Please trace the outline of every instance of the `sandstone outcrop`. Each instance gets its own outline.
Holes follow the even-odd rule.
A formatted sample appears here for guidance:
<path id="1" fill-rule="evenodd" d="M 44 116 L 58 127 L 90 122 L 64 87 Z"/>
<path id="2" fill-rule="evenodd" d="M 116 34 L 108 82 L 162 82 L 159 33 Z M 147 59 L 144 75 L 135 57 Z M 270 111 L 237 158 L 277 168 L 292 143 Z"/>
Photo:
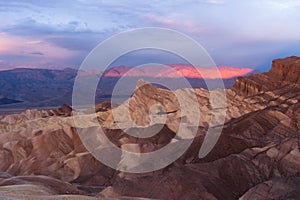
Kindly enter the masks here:
<path id="1" fill-rule="evenodd" d="M 274 60 L 270 72 L 239 78 L 232 89 L 225 90 L 226 102 L 217 102 L 219 106 L 216 110 L 226 110 L 225 123 L 220 137 L 211 152 L 204 158 L 198 158 L 199 150 L 203 142 L 214 111 L 209 97 L 211 93 L 203 89 L 181 89 L 174 91 L 158 88 L 146 82 L 141 81 L 130 99 L 120 105 L 111 105 L 108 101 L 84 112 L 74 111 L 66 105 L 56 110 L 28 110 L 20 114 L 10 115 L 0 118 L 0 172 L 0 198 L 55 199 L 93 199 L 97 198 L 134 199 L 144 198 L 155 199 L 284 199 L 299 199 L 300 161 L 300 88 L 299 80 L 300 58 L 296 57 Z M 185 135 L 178 134 L 179 125 L 183 124 L 187 133 L 195 119 L 197 123 L 197 133 L 191 145 L 185 153 L 173 163 L 155 172 L 136 174 L 124 173 L 106 166 L 91 155 L 82 143 L 79 133 L 92 134 L 100 124 L 105 135 L 116 146 L 127 151 L 144 153 L 158 150 L 170 143 L 192 139 Z M 199 103 L 198 108 L 201 114 L 199 118 L 195 115 L 182 115 L 186 112 L 180 103 L 179 98 L 184 99 L 183 105 L 190 105 L 194 96 Z M 75 113 L 79 114 L 80 123 L 74 123 Z M 138 138 L 139 134 L 149 134 L 146 138 Z M 124 155 L 120 155 L 119 162 L 124 162 Z M 222 91 L 214 90 L 214 94 L 219 95 Z M 156 135 L 150 134 L 154 130 L 158 130 Z M 103 141 L 103 148 L 107 145 Z"/>
<path id="2" fill-rule="evenodd" d="M 276 89 L 278 89 L 282 86 L 289 84 L 300 84 L 300 58 L 295 56 L 286 58 L 273 60 L 272 65 L 270 71 L 265 73 L 252 75 L 247 77 L 242 77 L 238 78 L 234 86 L 233 85 L 233 90 L 238 93 L 248 96 L 254 95 L 262 93 Z"/>
<path id="3" fill-rule="evenodd" d="M 295 56 L 294 56 L 283 59 L 277 59 L 272 62 L 272 67 L 269 73 L 274 76 L 280 81 L 285 81 L 291 83 L 300 83 L 300 58 Z"/>

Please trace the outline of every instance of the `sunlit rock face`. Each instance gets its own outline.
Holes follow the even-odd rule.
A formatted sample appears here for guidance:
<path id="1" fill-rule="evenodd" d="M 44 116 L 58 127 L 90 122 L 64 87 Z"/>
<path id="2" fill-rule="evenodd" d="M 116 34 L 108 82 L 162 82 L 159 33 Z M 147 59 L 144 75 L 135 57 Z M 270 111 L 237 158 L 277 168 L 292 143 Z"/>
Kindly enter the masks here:
<path id="1" fill-rule="evenodd" d="M 281 81 L 284 81 L 292 83 L 300 83 L 300 58 L 295 56 L 294 56 L 283 59 L 277 59 L 272 62 L 272 67 L 269 73 L 277 78 Z"/>
<path id="2" fill-rule="evenodd" d="M 56 110 L 28 110 L 19 114 L 0 117 L 0 172 L 0 199 L 24 196 L 28 199 L 73 199 L 94 199 L 98 198 L 133 199 L 145 198 L 152 199 L 278 199 L 299 199 L 300 195 L 298 191 L 300 168 L 299 136 L 300 128 L 300 110 L 299 57 L 274 60 L 270 72 L 239 78 L 233 88 L 225 90 L 226 96 L 226 117 L 222 133 L 212 151 L 205 158 L 199 159 L 198 154 L 211 120 L 212 108 L 209 91 L 202 89 L 181 89 L 174 91 L 158 88 L 149 83 L 141 81 L 132 96 L 120 106 L 104 102 L 86 111 L 80 112 L 83 123 L 75 124 L 72 115 L 75 111 L 66 105 Z M 187 124 L 195 119 L 188 116 L 182 116 L 183 110 L 176 95 L 184 97 L 184 104 L 189 104 L 192 97 L 196 96 L 199 104 L 198 109 L 201 114 L 197 121 L 197 134 L 192 144 L 184 154 L 173 163 L 162 169 L 150 173 L 134 174 L 117 171 L 101 163 L 90 154 L 82 143 L 78 134 L 78 130 L 87 135 L 95 131 L 97 126 L 101 125 L 103 132 L 116 147 L 127 151 L 145 153 L 159 150 L 169 143 L 175 143 L 179 141 L 178 128 L 180 123 Z M 153 130 L 159 130 L 157 134 L 144 138 L 129 136 L 126 131 L 146 134 Z M 124 162 L 125 156 L 120 154 L 119 163 Z M 128 124 L 128 116 L 134 122 Z"/>
<path id="3" fill-rule="evenodd" d="M 252 75 L 248 77 L 239 77 L 233 87 L 233 89 L 235 92 L 249 96 L 257 94 L 261 92 L 264 92 L 272 90 L 278 90 L 282 86 L 290 84 L 300 84 L 300 58 L 295 56 L 294 56 L 283 59 L 277 59 L 272 61 L 272 67 L 269 72 L 258 74 Z"/>

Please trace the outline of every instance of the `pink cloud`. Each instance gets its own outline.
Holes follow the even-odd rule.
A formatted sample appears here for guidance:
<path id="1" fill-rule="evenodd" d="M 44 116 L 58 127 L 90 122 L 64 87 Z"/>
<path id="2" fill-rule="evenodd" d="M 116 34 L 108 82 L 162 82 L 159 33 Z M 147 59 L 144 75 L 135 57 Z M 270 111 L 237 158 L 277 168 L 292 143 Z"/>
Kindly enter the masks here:
<path id="1" fill-rule="evenodd" d="M 26 44 L 33 45 L 42 43 L 42 41 L 40 40 L 34 40 L 32 41 L 27 41 Z"/>
<path id="2" fill-rule="evenodd" d="M 0 62 L 0 66 L 1 70 L 16 68 L 45 68 L 62 67 L 66 67 L 66 61 L 79 56 L 81 52 L 73 50 L 66 49 L 36 37 L 25 37 L 10 35 L 6 33 L 0 32 L 0 55 L 4 57 L 8 56 L 13 58 Z M 26 62 L 22 61 L 26 57 Z"/>
<path id="3" fill-rule="evenodd" d="M 191 20 L 181 20 L 175 19 L 181 16 L 179 16 L 170 18 L 157 16 L 151 14 L 147 14 L 143 16 L 145 17 L 145 18 L 150 20 L 159 25 L 164 27 L 178 29 L 187 33 L 194 34 L 200 34 L 207 33 L 210 32 L 206 29 L 202 27 L 197 23 Z"/>
<path id="4" fill-rule="evenodd" d="M 40 40 L 36 38 L 32 38 L 16 36 L 13 36 L 2 32 L 1 34 L 0 32 L 0 55 L 16 55 L 29 56 L 33 57 L 35 56 L 39 56 L 42 54 L 45 55 L 46 59 L 62 59 L 69 58 L 73 56 L 75 56 L 75 52 L 60 47 L 45 41 Z M 41 54 L 33 54 L 32 52 L 41 52 Z"/>

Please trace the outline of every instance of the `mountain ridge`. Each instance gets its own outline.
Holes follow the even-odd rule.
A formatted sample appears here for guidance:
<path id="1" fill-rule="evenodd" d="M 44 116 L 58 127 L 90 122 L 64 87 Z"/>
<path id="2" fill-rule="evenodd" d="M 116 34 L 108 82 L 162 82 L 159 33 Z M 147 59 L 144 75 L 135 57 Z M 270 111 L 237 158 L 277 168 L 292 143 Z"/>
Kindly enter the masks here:
<path id="1" fill-rule="evenodd" d="M 23 109 L 28 108 L 49 107 L 58 106 L 64 104 L 71 104 L 72 94 L 72 90 L 77 72 L 82 77 L 88 78 L 90 76 L 101 75 L 100 72 L 94 70 L 85 72 L 69 68 L 62 70 L 36 69 L 21 68 L 5 71 L 0 71 L 0 93 L 4 97 L 2 98 L 11 99 L 10 104 L 0 104 L 0 108 L 9 112 L 9 109 L 14 108 Z M 99 102 L 106 100 L 110 100 L 110 96 L 116 83 L 118 82 L 121 77 L 120 76 L 114 77 L 104 75 L 102 78 L 97 90 L 96 97 L 96 101 Z M 192 87 L 206 87 L 205 80 L 198 78 L 187 78 Z M 234 84 L 236 77 L 232 78 L 224 79 L 225 87 L 229 88 Z M 164 77 L 165 80 L 171 84 L 176 83 L 176 78 Z M 157 79 L 163 78 L 161 76 L 167 72 L 161 71 L 162 73 Z M 122 70 L 121 74 L 124 75 L 126 71 Z M 142 77 L 143 74 L 135 74 Z M 125 69 L 129 70 L 129 66 Z M 112 70 L 116 70 L 116 68 L 111 69 Z"/>
<path id="2" fill-rule="evenodd" d="M 212 108 L 209 97 L 209 91 L 202 89 L 179 89 L 175 91 L 166 90 L 145 82 L 137 87 L 135 92 L 127 101 L 120 105 L 112 105 L 107 102 L 97 105 L 95 115 L 91 115 L 92 109 L 85 112 L 79 113 L 83 123 L 75 124 L 72 115 L 72 109 L 66 105 L 57 110 L 27 110 L 21 114 L 9 115 L 0 117 L 0 156 L 3 162 L 0 163 L 0 178 L 0 197 L 11 197 L 12 193 L 2 191 L 9 187 L 16 185 L 28 192 L 28 198 L 47 199 L 49 194 L 52 198 L 60 198 L 60 195 L 73 195 L 71 199 L 80 198 L 84 195 L 89 195 L 91 199 L 101 198 L 132 199 L 139 197 L 153 199 L 238 199 L 245 200 L 252 199 L 263 200 L 267 198 L 276 199 L 299 199 L 300 149 L 299 143 L 300 123 L 300 85 L 294 79 L 288 80 L 286 71 L 292 66 L 298 66 L 298 58 L 288 58 L 274 62 L 270 72 L 238 78 L 234 87 L 225 90 L 227 98 L 225 123 L 220 137 L 211 152 L 204 158 L 200 159 L 198 155 L 199 149 L 203 144 L 211 117 Z M 188 127 L 190 118 L 182 115 L 182 110 L 174 94 L 184 97 L 187 102 L 192 98 L 193 93 L 197 97 L 201 114 L 197 134 L 188 150 L 176 161 L 163 169 L 149 173 L 135 174 L 120 172 L 106 166 L 94 158 L 86 149 L 79 137 L 79 131 L 86 135 L 93 133 L 98 130 L 94 127 L 101 125 L 105 135 L 120 149 L 143 153 L 155 151 L 170 143 L 178 143 L 180 138 L 176 133 L 181 122 Z M 149 132 L 159 124 L 162 118 L 166 119 L 163 128 L 155 135 L 148 138 L 138 138 L 127 134 L 124 130 L 131 131 L 138 133 Z M 129 123 L 125 110 L 130 108 L 130 117 L 138 126 Z M 31 187 L 43 192 L 43 196 L 37 197 L 35 192 L 29 192 Z M 99 150 L 106 147 L 105 141 L 100 141 Z M 125 163 L 126 157 L 120 155 L 119 163 Z M 264 83 L 263 87 L 257 88 L 260 83 Z M 119 128 L 120 123 L 125 129 Z M 27 188 L 22 186 L 26 182 Z M 282 74 L 281 79 L 277 74 Z M 69 188 L 67 193 L 64 188 Z"/>
<path id="3" fill-rule="evenodd" d="M 131 76 L 137 76 L 144 77 L 142 76 L 169 78 L 177 78 L 183 76 L 187 78 L 202 78 L 211 79 L 220 78 L 227 79 L 252 73 L 255 70 L 251 68 L 236 68 L 227 66 L 207 67 L 202 67 L 194 66 L 186 64 L 171 64 L 169 65 L 156 65 L 150 66 L 152 65 L 146 65 L 136 68 L 128 66 L 118 66 L 107 69 L 104 73 L 104 76 L 112 77 Z M 215 67 L 220 71 L 220 77 L 215 71 Z"/>

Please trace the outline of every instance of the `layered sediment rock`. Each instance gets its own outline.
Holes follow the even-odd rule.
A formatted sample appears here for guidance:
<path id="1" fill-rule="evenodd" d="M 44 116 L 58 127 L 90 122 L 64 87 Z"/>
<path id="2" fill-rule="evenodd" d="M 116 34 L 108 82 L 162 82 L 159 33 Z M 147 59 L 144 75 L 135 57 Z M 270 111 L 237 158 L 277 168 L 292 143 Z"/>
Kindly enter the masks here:
<path id="1" fill-rule="evenodd" d="M 299 199 L 300 195 L 297 191 L 300 175 L 300 136 L 300 110 L 299 57 L 274 60 L 270 72 L 239 78 L 232 90 L 225 90 L 227 101 L 217 108 L 221 110 L 226 109 L 225 123 L 221 135 L 213 149 L 205 158 L 199 159 L 198 154 L 212 118 L 213 109 L 210 98 L 211 93 L 203 89 L 183 89 L 172 91 L 157 88 L 149 83 L 141 82 L 130 99 L 119 106 L 103 103 L 88 111 L 80 113 L 80 123 L 74 123 L 71 108 L 64 106 L 58 110 L 38 111 L 26 111 L 18 115 L 5 116 L 0 119 L 0 171 L 9 173 L 0 173 L 0 198 L 20 197 L 22 195 L 29 199 L 55 198 L 94 199 L 83 195 L 95 196 L 101 198 L 121 198 L 126 197 L 130 199 L 140 197 L 154 199 L 287 199 Z M 138 174 L 123 173 L 106 166 L 97 160 L 87 151 L 78 134 L 82 130 L 85 135 L 92 134 L 100 123 L 104 133 L 114 145 L 121 149 L 133 152 L 145 153 L 159 150 L 170 143 L 189 138 L 178 134 L 178 128 L 181 123 L 188 129 L 192 121 L 197 119 L 197 134 L 192 144 L 180 158 L 168 166 L 155 172 Z M 198 107 L 200 115 L 182 115 L 185 112 L 177 97 L 184 100 L 183 105 L 190 105 L 194 96 L 199 103 Z M 145 135 L 149 133 L 148 137 L 140 138 L 128 134 Z M 119 163 L 124 162 L 124 156 L 120 154 Z M 157 135 L 150 135 L 153 130 L 157 131 Z M 18 195 L 14 197 L 12 191 L 17 191 Z M 76 197 L 62 196 L 72 194 Z M 214 91 L 218 95 L 221 91 Z M 97 114 L 92 114 L 94 109 Z"/>
<path id="2" fill-rule="evenodd" d="M 295 56 L 294 56 L 283 59 L 277 59 L 272 62 L 272 67 L 269 73 L 271 75 L 272 75 L 277 78 L 278 81 L 285 81 L 291 83 L 300 83 L 300 58 Z"/>
<path id="3" fill-rule="evenodd" d="M 300 84 L 300 58 L 295 56 L 286 58 L 273 60 L 272 65 L 270 71 L 265 73 L 259 74 L 255 74 L 248 77 L 242 77 L 238 78 L 233 88 L 234 91 L 240 94 L 248 96 L 254 95 L 272 90 L 277 89 L 287 84 Z"/>

